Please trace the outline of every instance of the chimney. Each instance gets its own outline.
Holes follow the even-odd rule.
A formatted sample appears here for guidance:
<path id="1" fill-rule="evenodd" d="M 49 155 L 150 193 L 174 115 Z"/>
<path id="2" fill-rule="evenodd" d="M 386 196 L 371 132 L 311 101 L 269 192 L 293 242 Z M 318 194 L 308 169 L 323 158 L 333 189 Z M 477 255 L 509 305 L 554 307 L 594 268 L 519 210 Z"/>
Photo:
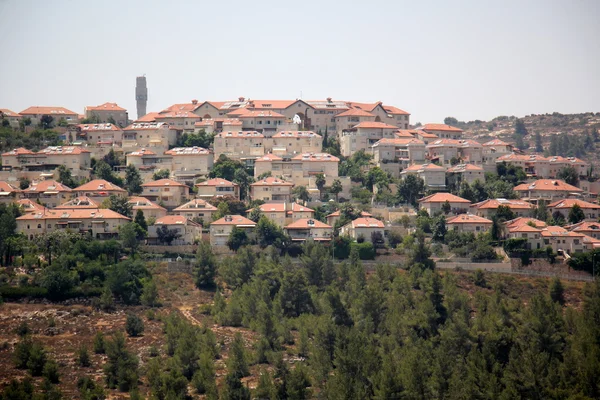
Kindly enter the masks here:
<path id="1" fill-rule="evenodd" d="M 198 100 L 194 99 L 191 101 L 193 105 L 196 105 L 198 102 Z"/>
<path id="2" fill-rule="evenodd" d="M 244 102 L 245 100 L 245 98 L 244 97 L 240 97 L 238 98 L 239 102 Z"/>
<path id="3" fill-rule="evenodd" d="M 332 98 L 330 97 L 329 97 L 326 99 L 328 103 L 331 103 L 332 102 Z"/>

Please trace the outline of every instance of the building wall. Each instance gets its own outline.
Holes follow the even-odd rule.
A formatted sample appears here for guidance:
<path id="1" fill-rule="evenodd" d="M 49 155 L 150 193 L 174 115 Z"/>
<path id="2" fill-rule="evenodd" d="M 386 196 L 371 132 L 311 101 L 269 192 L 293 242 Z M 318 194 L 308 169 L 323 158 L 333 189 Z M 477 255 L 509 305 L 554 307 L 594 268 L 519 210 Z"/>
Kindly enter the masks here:
<path id="1" fill-rule="evenodd" d="M 459 232 L 472 233 L 476 234 L 487 232 L 491 228 L 491 224 L 471 223 L 455 223 L 457 224 L 448 223 L 447 228 L 449 231 L 452 230 Z"/>
<path id="2" fill-rule="evenodd" d="M 227 196 L 227 195 L 235 197 L 237 199 L 239 199 L 239 187 L 225 187 L 203 186 L 197 186 L 197 192 L 196 197 L 201 198 L 210 198 L 216 196 L 220 197 L 221 196 Z"/>
<path id="3" fill-rule="evenodd" d="M 108 123 L 111 116 L 118 126 L 123 127 L 128 126 L 128 115 L 127 111 L 100 110 L 86 110 L 86 118 L 90 118 L 94 116 L 98 117 L 101 123 Z"/>
<path id="4" fill-rule="evenodd" d="M 101 238 L 105 236 L 113 236 L 118 235 L 119 227 L 128 222 L 124 219 L 105 219 L 103 220 L 87 218 L 76 220 L 82 222 L 73 222 L 65 224 L 60 222 L 69 222 L 68 217 L 64 220 L 54 219 L 18 220 L 17 221 L 17 232 L 25 234 L 28 238 L 56 230 L 62 229 L 74 232 L 87 231 L 91 230 L 93 238 Z"/>
<path id="5" fill-rule="evenodd" d="M 189 194 L 189 188 L 186 186 L 170 186 L 168 187 L 144 187 L 141 196 L 155 202 L 161 202 L 167 207 L 176 207 L 187 201 Z"/>
<path id="6" fill-rule="evenodd" d="M 267 186 L 251 186 L 250 191 L 250 195 L 251 199 L 255 200 L 257 199 L 266 201 L 264 202 L 275 200 L 279 201 L 283 200 L 287 201 L 291 201 L 292 186 L 288 185 L 277 186 L 275 185 L 271 185 Z"/>
<path id="7" fill-rule="evenodd" d="M 190 155 L 173 155 L 172 158 L 171 171 L 175 173 L 185 171 L 190 173 L 195 172 L 201 175 L 208 175 L 214 164 L 214 155 L 209 153 L 210 154 Z"/>

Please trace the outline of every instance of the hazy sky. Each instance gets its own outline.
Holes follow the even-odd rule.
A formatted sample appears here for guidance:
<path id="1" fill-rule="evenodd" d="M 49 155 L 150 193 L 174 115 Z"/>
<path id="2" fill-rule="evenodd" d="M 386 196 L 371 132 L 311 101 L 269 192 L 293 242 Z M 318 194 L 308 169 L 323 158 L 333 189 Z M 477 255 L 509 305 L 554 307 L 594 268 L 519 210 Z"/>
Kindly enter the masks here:
<path id="1" fill-rule="evenodd" d="M 450 115 L 462 120 L 489 119 L 499 115 L 524 115 L 534 113 L 600 111 L 600 0 L 464 1 L 355 1 L 351 0 L 251 1 L 49 0 L 0 0 L 0 107 L 18 112 L 32 105 L 64 106 L 82 114 L 84 106 L 111 101 L 127 108 L 131 118 L 136 118 L 134 90 L 136 75 L 146 74 L 149 88 L 148 111 L 159 111 L 178 101 L 234 99 L 241 96 L 257 99 L 309 99 L 333 99 L 369 102 L 379 101 L 405 109 L 412 114 L 411 122 L 437 122 Z"/>

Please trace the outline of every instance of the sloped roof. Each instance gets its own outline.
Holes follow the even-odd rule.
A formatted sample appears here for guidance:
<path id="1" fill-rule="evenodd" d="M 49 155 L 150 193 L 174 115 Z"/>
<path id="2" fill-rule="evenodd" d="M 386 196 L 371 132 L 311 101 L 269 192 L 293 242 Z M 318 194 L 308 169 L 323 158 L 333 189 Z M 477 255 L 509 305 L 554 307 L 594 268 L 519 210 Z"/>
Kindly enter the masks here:
<path id="1" fill-rule="evenodd" d="M 548 208 L 559 209 L 569 209 L 575 205 L 575 204 L 579 205 L 583 209 L 600 209 L 600 205 L 592 203 L 577 199 L 563 199 L 565 200 L 560 200 L 553 202 L 548 205 Z"/>
<path id="2" fill-rule="evenodd" d="M 499 199 L 488 199 L 478 203 L 473 204 L 471 207 L 479 209 L 497 209 L 500 205 L 507 206 L 512 209 L 532 209 L 536 207 L 534 205 L 523 200 L 518 200 L 498 198 Z"/>
<path id="3" fill-rule="evenodd" d="M 434 194 L 430 195 L 418 200 L 419 203 L 444 203 L 447 201 L 450 203 L 466 203 L 468 204 L 472 203 L 468 200 L 454 195 L 450 193 L 439 192 Z"/>
<path id="4" fill-rule="evenodd" d="M 473 223 L 480 224 L 487 224 L 491 225 L 493 223 L 491 220 L 471 214 L 462 214 L 447 218 L 446 223 L 449 224 L 469 224 Z"/>
<path id="5" fill-rule="evenodd" d="M 530 183 L 526 183 L 519 185 L 514 188 L 515 191 L 528 191 L 532 190 L 547 191 L 554 191 L 577 192 L 583 192 L 583 190 L 576 187 L 568 184 L 561 180 L 551 179 L 540 179 Z"/>
<path id="6" fill-rule="evenodd" d="M 95 179 L 80 186 L 74 189 L 76 191 L 89 191 L 120 192 L 125 192 L 127 191 L 114 184 L 102 179 Z"/>
<path id="7" fill-rule="evenodd" d="M 248 227 L 252 227 L 256 226 L 256 223 L 249 219 L 239 215 L 228 215 L 211 223 L 210 225 L 231 225 Z"/>
<path id="8" fill-rule="evenodd" d="M 203 182 L 195 184 L 195 186 L 218 186 L 222 187 L 227 186 L 238 186 L 238 184 L 221 178 L 214 178 Z"/>
<path id="9" fill-rule="evenodd" d="M 117 105 L 117 103 L 106 102 L 106 103 L 96 106 L 88 106 L 87 105 L 86 110 L 91 111 L 127 111 L 126 109 L 121 107 Z"/>
<path id="10" fill-rule="evenodd" d="M 174 180 L 170 179 L 161 179 L 159 180 L 153 181 L 145 183 L 140 186 L 144 187 L 187 187 L 186 185 Z"/>
<path id="11" fill-rule="evenodd" d="M 463 130 L 446 124 L 439 124 L 429 123 L 424 125 L 422 129 L 426 131 L 442 131 L 459 132 L 463 132 Z"/>
<path id="12" fill-rule="evenodd" d="M 361 217 L 354 220 L 349 223 L 353 228 L 385 228 L 385 226 L 383 222 L 377 219 L 370 217 Z"/>
<path id="13" fill-rule="evenodd" d="M 253 183 L 249 186 L 293 186 L 294 184 L 290 182 L 285 181 L 281 179 L 273 177 L 267 177 L 263 179 Z"/>
<path id="14" fill-rule="evenodd" d="M 308 229 L 313 228 L 332 229 L 332 227 L 322 222 L 312 218 L 301 218 L 291 223 L 284 228 L 287 229 Z"/>

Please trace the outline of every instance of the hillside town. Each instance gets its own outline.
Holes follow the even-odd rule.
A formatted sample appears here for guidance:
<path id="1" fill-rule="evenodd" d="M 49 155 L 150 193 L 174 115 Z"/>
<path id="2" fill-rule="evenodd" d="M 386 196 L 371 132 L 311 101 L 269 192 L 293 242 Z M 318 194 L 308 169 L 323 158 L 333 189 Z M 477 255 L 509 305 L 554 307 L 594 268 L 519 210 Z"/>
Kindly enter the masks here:
<path id="1" fill-rule="evenodd" d="M 1 127 L 18 135 L 54 134 L 25 146 L 10 148 L 7 140 L 2 145 L 0 180 L 0 203 L 20 205 L 23 214 L 16 219 L 16 231 L 30 239 L 62 228 L 98 239 L 118 238 L 123 227 L 132 221 L 145 227 L 138 238 L 144 245 L 192 245 L 207 240 L 216 251 L 226 253 L 256 241 L 257 224 L 264 218 L 280 232 L 267 244 L 273 244 L 277 238 L 299 244 L 309 239 L 327 244 L 343 237 L 346 242 L 365 243 L 375 249 L 397 247 L 396 233 L 420 230 L 447 246 L 446 233 L 473 235 L 488 244 L 511 243 L 511 250 L 529 251 L 529 256 L 555 254 L 567 260 L 573 255 L 600 247 L 595 229 L 600 213 L 597 197 L 600 187 L 590 164 L 575 156 L 560 156 L 519 149 L 511 139 L 474 137 L 447 123 L 411 124 L 410 113 L 392 105 L 334 100 L 258 100 L 242 97 L 229 101 L 197 101 L 172 105 L 159 112 L 145 113 L 145 104 L 138 103 L 138 118 L 132 121 L 127 110 L 112 102 L 85 107 L 82 114 L 57 106 L 33 106 L 19 112 L 0 108 Z M 488 251 L 482 256 L 495 259 L 498 254 Z"/>

